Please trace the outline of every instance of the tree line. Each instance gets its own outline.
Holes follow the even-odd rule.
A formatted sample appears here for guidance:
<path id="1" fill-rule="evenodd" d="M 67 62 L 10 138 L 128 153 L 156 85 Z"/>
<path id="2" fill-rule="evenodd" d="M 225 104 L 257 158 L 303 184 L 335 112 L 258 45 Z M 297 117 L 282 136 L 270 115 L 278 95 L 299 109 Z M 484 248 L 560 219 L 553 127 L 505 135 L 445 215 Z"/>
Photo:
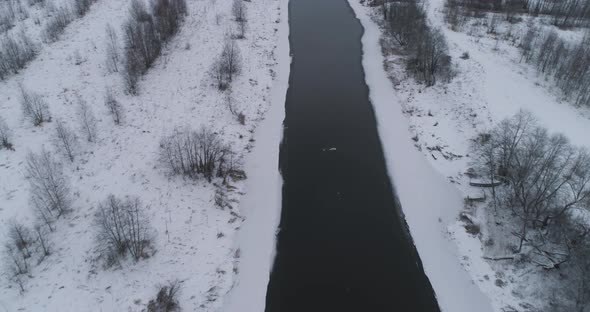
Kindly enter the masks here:
<path id="1" fill-rule="evenodd" d="M 403 48 L 407 55 L 407 68 L 414 76 L 419 81 L 429 86 L 435 85 L 437 81 L 449 81 L 452 75 L 451 62 L 451 58 L 448 54 L 448 47 L 445 39 L 440 29 L 434 28 L 428 24 L 423 2 L 410 0 L 406 1 L 387 1 L 383 0 L 381 3 L 381 9 L 384 22 L 389 36 L 395 44 Z M 373 5 L 379 4 L 374 1 Z"/>
<path id="2" fill-rule="evenodd" d="M 462 24 L 466 20 L 462 17 L 483 17 L 486 12 L 504 13 L 509 21 L 513 18 L 515 14 L 529 14 L 533 16 L 549 16 L 552 24 L 559 27 L 586 27 L 590 26 L 590 0 L 490 0 L 447 0 L 445 3 L 447 20 L 453 25 Z"/>

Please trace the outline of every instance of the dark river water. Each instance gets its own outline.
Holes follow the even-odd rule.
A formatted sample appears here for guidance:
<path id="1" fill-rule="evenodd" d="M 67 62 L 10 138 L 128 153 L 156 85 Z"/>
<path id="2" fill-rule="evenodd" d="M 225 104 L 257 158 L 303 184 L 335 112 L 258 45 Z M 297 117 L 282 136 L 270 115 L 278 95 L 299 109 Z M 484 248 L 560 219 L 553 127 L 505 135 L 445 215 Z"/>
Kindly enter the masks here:
<path id="1" fill-rule="evenodd" d="M 289 8 L 291 52 L 293 56 L 286 105 L 284 138 L 280 153 L 280 166 L 284 180 L 282 210 L 276 257 L 267 293 L 266 312 L 353 311 L 439 311 L 435 296 L 410 237 L 386 170 L 383 153 L 361 63 L 362 53 L 361 38 L 363 29 L 346 0 L 290 0 Z"/>

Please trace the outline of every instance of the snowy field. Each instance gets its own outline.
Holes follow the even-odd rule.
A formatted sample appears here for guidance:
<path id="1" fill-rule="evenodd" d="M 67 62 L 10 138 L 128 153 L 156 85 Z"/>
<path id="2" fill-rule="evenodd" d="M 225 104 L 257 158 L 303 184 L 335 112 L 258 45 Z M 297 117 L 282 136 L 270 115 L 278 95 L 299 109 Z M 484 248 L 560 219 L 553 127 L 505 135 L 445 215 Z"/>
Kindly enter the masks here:
<path id="1" fill-rule="evenodd" d="M 169 43 L 156 63 L 139 82 L 139 96 L 125 95 L 121 75 L 105 70 L 105 28 L 109 22 L 122 38 L 121 26 L 127 15 L 129 1 L 98 0 L 85 16 L 72 22 L 57 42 L 45 45 L 39 38 L 39 26 L 27 27 L 40 15 L 42 25 L 44 16 L 39 10 L 22 22 L 35 42 L 40 45 L 40 54 L 21 72 L 0 83 L 0 113 L 14 133 L 14 151 L 0 150 L 0 224 L 14 219 L 31 226 L 35 219 L 29 205 L 29 187 L 24 167 L 26 153 L 39 151 L 43 148 L 53 151 L 52 137 L 55 130 L 55 121 L 36 127 L 24 119 L 20 108 L 18 83 L 41 95 L 48 103 L 53 119 L 59 118 L 72 128 L 78 125 L 75 107 L 78 97 L 89 103 L 98 120 L 98 139 L 94 144 L 82 140 L 73 163 L 54 152 L 64 165 L 74 193 L 73 211 L 56 224 L 57 231 L 48 235 L 52 254 L 38 265 L 33 265 L 23 293 L 3 275 L 0 284 L 0 311 L 141 311 L 157 291 L 157 286 L 176 279 L 181 282 L 180 304 L 185 310 L 216 311 L 221 307 L 224 295 L 232 288 L 241 252 L 236 252 L 235 235 L 243 220 L 238 204 L 248 180 L 233 183 L 227 197 L 233 208 L 219 209 L 214 202 L 216 186 L 205 181 L 193 181 L 171 176 L 158 161 L 159 140 L 176 127 L 212 127 L 236 154 L 237 161 L 244 164 L 246 156 L 255 144 L 254 131 L 270 107 L 277 64 L 275 53 L 282 8 L 277 0 L 254 0 L 246 2 L 248 21 L 245 39 L 238 40 L 243 66 L 241 73 L 232 83 L 231 94 L 233 108 L 246 116 L 245 126 L 240 124 L 227 105 L 229 91 L 219 92 L 210 73 L 211 66 L 221 51 L 225 38 L 236 31 L 231 11 L 232 2 L 227 0 L 187 0 L 189 13 L 180 31 Z M 97 204 L 109 195 L 140 197 L 156 234 L 154 255 L 137 263 L 124 261 L 121 268 L 104 270 L 96 260 L 93 219 Z M 122 125 L 114 125 L 102 98 L 107 87 L 111 88 L 124 109 Z M 5 242 L 5 232 L 1 232 L 0 241 Z"/>
<path id="2" fill-rule="evenodd" d="M 491 129 L 495 123 L 512 116 L 521 109 L 531 111 L 538 121 L 551 132 L 565 134 L 574 145 L 590 147 L 590 123 L 588 110 L 574 107 L 566 102 L 550 82 L 539 76 L 532 66 L 519 62 L 519 52 L 509 41 L 499 37 L 509 32 L 514 36 L 522 35 L 526 20 L 511 29 L 499 29 L 498 40 L 484 31 L 454 32 L 444 23 L 443 12 L 444 0 L 426 1 L 429 24 L 441 29 L 446 37 L 457 74 L 449 84 L 440 84 L 427 88 L 417 83 L 405 70 L 404 60 L 394 53 L 386 41 L 382 41 L 386 69 L 395 93 L 378 91 L 386 88 L 371 78 L 373 65 L 365 59 L 365 69 L 380 126 L 379 131 L 385 146 L 392 149 L 388 159 L 394 181 L 410 181 L 410 186 L 396 185 L 411 232 L 442 307 L 446 311 L 483 311 L 490 303 L 493 311 L 539 311 L 547 293 L 538 289 L 557 281 L 559 273 L 543 274 L 542 268 L 534 265 L 516 268 L 492 261 L 488 262 L 482 257 L 502 255 L 484 255 L 481 238 L 468 233 L 458 215 L 465 210 L 477 224 L 485 224 L 485 214 L 475 208 L 466 209 L 463 198 L 483 196 L 482 190 L 469 186 L 470 179 L 464 174 L 470 166 L 469 141 L 479 132 Z M 451 301 L 471 298 L 463 289 L 469 285 L 454 277 L 442 277 L 439 271 L 444 269 L 443 254 L 452 255 L 470 275 L 470 279 L 490 300 L 480 300 L 481 307 L 473 310 L 460 309 Z M 425 165 L 436 172 L 423 175 L 415 173 L 426 170 L 412 167 L 417 161 L 409 157 L 400 157 L 400 143 L 410 139 L 414 149 L 422 153 Z M 379 11 L 350 1 L 370 37 L 376 27 Z M 437 229 L 439 235 L 453 241 L 455 246 L 444 251 L 427 232 Z M 562 38 L 580 38 L 582 32 L 557 30 Z M 413 211 L 420 200 L 424 201 L 421 213 Z M 392 123 L 403 123 L 408 127 L 402 131 Z M 460 58 L 465 51 L 469 54 L 468 60 Z M 405 119 L 399 120 L 398 111 L 403 112 Z M 440 184 L 440 177 L 446 178 L 446 183 Z M 438 219 L 440 223 L 435 225 L 431 219 Z M 459 293 L 460 298 L 453 297 Z"/>

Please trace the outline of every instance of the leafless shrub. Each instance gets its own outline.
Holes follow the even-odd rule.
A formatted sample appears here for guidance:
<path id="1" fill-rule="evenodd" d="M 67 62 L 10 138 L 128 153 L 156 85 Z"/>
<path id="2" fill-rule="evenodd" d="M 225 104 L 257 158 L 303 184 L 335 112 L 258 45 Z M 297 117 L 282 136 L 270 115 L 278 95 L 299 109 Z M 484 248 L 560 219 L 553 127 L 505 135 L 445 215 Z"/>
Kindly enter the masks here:
<path id="1" fill-rule="evenodd" d="M 107 87 L 104 98 L 105 104 L 111 115 L 115 124 L 120 125 L 123 116 L 122 107 L 115 97 L 112 91 L 112 89 L 108 88 Z"/>
<path id="2" fill-rule="evenodd" d="M 110 266 L 116 263 L 121 258 L 128 254 L 136 261 L 149 257 L 153 249 L 153 239 L 152 230 L 148 219 L 143 210 L 144 209 L 139 198 L 131 198 L 119 199 L 113 195 L 109 195 L 106 200 L 99 204 L 97 213 L 95 217 L 95 223 L 97 231 L 96 238 L 101 255 L 106 260 L 105 265 Z"/>
<path id="3" fill-rule="evenodd" d="M 69 182 L 65 175 L 61 164 L 55 160 L 47 150 L 42 150 L 39 154 L 29 153 L 26 159 L 26 170 L 29 180 L 30 185 L 31 203 L 36 210 L 45 212 L 49 216 L 58 218 L 69 211 L 71 206 L 70 191 L 70 187 Z"/>
<path id="4" fill-rule="evenodd" d="M 41 95 L 25 89 L 23 85 L 20 85 L 21 97 L 21 105 L 23 113 L 25 117 L 31 120 L 34 126 L 39 126 L 46 122 L 51 121 L 51 117 L 47 103 L 43 99 Z"/>
<path id="5" fill-rule="evenodd" d="M 79 17 L 83 17 L 88 11 L 89 10 L 91 5 L 96 1 L 94 0 L 74 0 L 74 8 L 75 14 Z"/>
<path id="6" fill-rule="evenodd" d="M 234 17 L 236 22 L 241 22 L 247 20 L 247 10 L 243 0 L 234 0 L 232 6 L 232 13 Z"/>
<path id="7" fill-rule="evenodd" d="M 147 312 L 171 312 L 180 310 L 178 299 L 178 295 L 180 291 L 180 285 L 179 281 L 173 281 L 167 285 L 159 286 L 159 289 L 155 299 L 150 300 L 147 307 Z"/>
<path id="8" fill-rule="evenodd" d="M 16 73 L 27 65 L 37 54 L 37 50 L 34 44 L 26 34 L 24 31 L 19 31 L 16 36 L 10 35 L 5 35 L 0 41 L 0 80 L 3 80 L 9 76 Z"/>
<path id="9" fill-rule="evenodd" d="M 238 29 L 237 38 L 240 39 L 244 39 L 247 28 L 247 22 L 245 19 L 238 22 Z"/>
<path id="10" fill-rule="evenodd" d="M 40 225 L 41 224 L 36 224 L 33 229 L 34 229 L 34 234 L 36 238 L 36 241 L 41 250 L 41 260 L 45 257 L 50 255 L 51 253 L 50 247 L 47 238 L 48 234 L 45 228 Z"/>
<path id="11" fill-rule="evenodd" d="M 119 43 L 117 34 L 113 27 L 109 24 L 107 24 L 106 29 L 106 62 L 105 60 L 106 67 L 109 72 L 118 72 L 119 68 L 120 56 L 119 47 Z"/>
<path id="12" fill-rule="evenodd" d="M 224 91 L 222 90 L 226 90 L 229 86 L 229 83 L 224 63 L 222 57 L 218 57 L 214 62 L 211 69 L 211 74 L 216 83 L 218 89 Z"/>
<path id="13" fill-rule="evenodd" d="M 75 133 L 70 129 L 67 126 L 62 120 L 58 119 L 56 122 L 56 127 L 55 142 L 56 149 L 62 153 L 73 163 L 74 159 L 78 143 L 78 139 Z"/>
<path id="14" fill-rule="evenodd" d="M 170 135 L 163 138 L 160 144 L 160 153 L 161 161 L 170 168 L 173 173 L 183 175 L 195 179 L 202 176 L 211 182 L 216 170 L 224 160 L 224 156 L 228 153 L 228 149 L 217 134 L 208 129 L 203 127 L 198 131 L 191 130 L 186 128 L 181 130 L 177 129 Z"/>
<path id="15" fill-rule="evenodd" d="M 82 97 L 78 96 L 77 103 L 77 111 L 78 119 L 80 130 L 84 135 L 88 142 L 95 142 L 97 137 L 97 121 L 91 107 L 88 104 Z"/>
<path id="16" fill-rule="evenodd" d="M 73 20 L 72 13 L 67 6 L 63 6 L 56 9 L 53 16 L 48 20 L 43 32 L 43 38 L 45 42 L 49 43 L 57 41 L 59 37 L 64 31 L 67 26 Z"/>
<path id="17" fill-rule="evenodd" d="M 5 120 L 1 117 L 0 118 L 0 149 L 4 148 L 8 150 L 14 150 L 12 140 L 12 131 L 8 126 Z"/>

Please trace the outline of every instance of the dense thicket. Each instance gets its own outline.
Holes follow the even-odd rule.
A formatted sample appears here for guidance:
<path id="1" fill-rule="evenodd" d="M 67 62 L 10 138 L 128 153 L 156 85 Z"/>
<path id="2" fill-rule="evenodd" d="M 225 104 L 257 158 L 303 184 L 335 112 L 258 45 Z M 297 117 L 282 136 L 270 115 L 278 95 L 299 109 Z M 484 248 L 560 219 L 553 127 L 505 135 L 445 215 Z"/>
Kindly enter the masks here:
<path id="1" fill-rule="evenodd" d="M 590 106 L 590 36 L 587 36 L 578 42 L 569 42 L 562 39 L 554 32 L 542 33 L 532 26 L 524 37 L 519 45 L 523 60 L 536 66 L 539 72 L 547 77 L 552 78 L 556 85 L 571 102 L 578 106 L 583 105 Z"/>
<path id="2" fill-rule="evenodd" d="M 464 17 L 483 17 L 486 12 L 504 13 L 508 21 L 513 21 L 514 15 L 524 13 L 535 15 L 545 15 L 549 17 L 554 25 L 561 27 L 588 27 L 590 24 L 590 0 L 490 0 L 447 0 L 446 5 L 446 15 L 447 21 L 454 25 L 462 24 L 465 20 Z"/>
<path id="3" fill-rule="evenodd" d="M 0 80 L 3 80 L 10 75 L 18 73 L 18 71 L 24 68 L 37 54 L 37 50 L 34 44 L 23 30 L 15 35 L 5 35 L 0 40 Z"/>
<path id="4" fill-rule="evenodd" d="M 229 148 L 221 139 L 217 134 L 206 128 L 202 128 L 198 131 L 185 128 L 186 129 L 176 129 L 172 134 L 165 137 L 161 140 L 160 147 L 160 154 L 161 160 L 174 174 L 178 174 L 193 178 L 205 177 L 210 183 L 215 174 L 223 178 L 230 173 L 231 168 L 229 168 L 225 158 L 229 153 Z"/>
<path id="5" fill-rule="evenodd" d="M 140 76 L 146 73 L 160 54 L 163 46 L 178 30 L 187 13 L 187 8 L 185 0 L 156 0 L 149 11 L 142 0 L 132 0 L 128 19 L 123 27 L 125 51 L 124 77 L 127 90 L 132 94 L 136 94 L 136 88 L 137 82 Z"/>
<path id="6" fill-rule="evenodd" d="M 386 23 L 388 32 L 390 36 L 396 44 L 404 48 L 408 55 L 407 65 L 410 72 L 414 73 L 417 80 L 424 83 L 428 86 L 432 86 L 439 80 L 448 80 L 451 75 L 451 59 L 448 53 L 448 49 L 445 38 L 440 30 L 432 27 L 428 24 L 424 10 L 421 3 L 416 1 L 391 1 L 393 2 L 382 2 L 383 17 Z"/>

